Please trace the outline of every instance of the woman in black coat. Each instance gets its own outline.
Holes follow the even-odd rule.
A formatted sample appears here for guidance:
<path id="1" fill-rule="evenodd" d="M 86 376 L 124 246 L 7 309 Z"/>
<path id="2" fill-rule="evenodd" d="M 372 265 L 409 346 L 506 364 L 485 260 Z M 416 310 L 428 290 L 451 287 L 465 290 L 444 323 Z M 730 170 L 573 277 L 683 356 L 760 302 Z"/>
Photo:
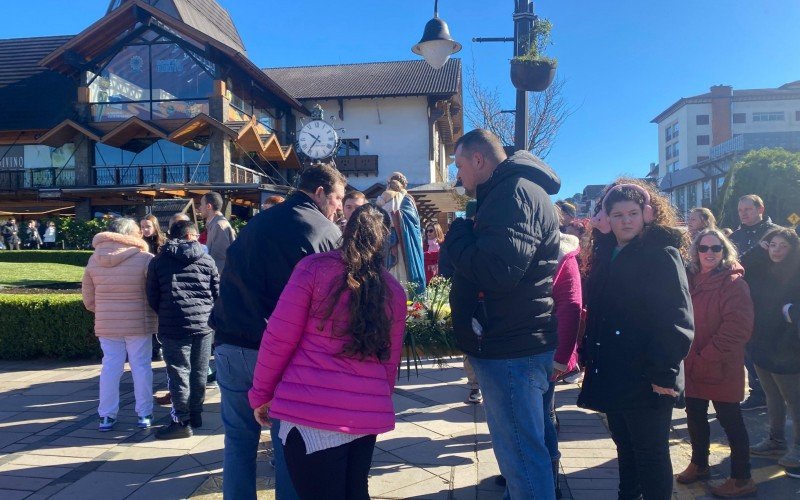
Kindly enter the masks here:
<path id="1" fill-rule="evenodd" d="M 606 413 L 612 438 L 617 446 L 620 478 L 619 499 L 667 500 L 671 498 L 673 481 L 668 442 L 672 410 L 676 398 L 683 387 L 682 361 L 688 352 L 693 336 L 692 306 L 682 254 L 687 247 L 684 235 L 670 227 L 675 225 L 674 213 L 668 201 L 653 191 L 649 185 L 632 180 L 620 180 L 609 188 L 593 221 L 594 231 L 587 263 L 588 267 L 586 301 L 588 317 L 582 355 L 586 362 L 586 374 L 578 401 L 579 406 Z"/>

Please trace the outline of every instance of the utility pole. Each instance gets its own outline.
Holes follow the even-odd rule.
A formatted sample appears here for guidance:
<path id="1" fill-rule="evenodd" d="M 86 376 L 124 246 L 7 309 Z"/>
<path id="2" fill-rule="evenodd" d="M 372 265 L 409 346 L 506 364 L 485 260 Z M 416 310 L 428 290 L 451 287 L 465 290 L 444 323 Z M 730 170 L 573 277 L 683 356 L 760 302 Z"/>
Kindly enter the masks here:
<path id="1" fill-rule="evenodd" d="M 514 24 L 514 56 L 521 56 L 527 53 L 531 41 L 530 34 L 536 17 L 533 12 L 533 4 L 531 0 L 515 0 L 516 8 L 513 16 Z M 529 123 L 529 115 L 528 111 L 529 101 L 529 97 L 527 91 L 521 90 L 516 90 L 516 105 L 515 122 L 514 145 L 516 150 L 527 150 L 527 146 Z"/>

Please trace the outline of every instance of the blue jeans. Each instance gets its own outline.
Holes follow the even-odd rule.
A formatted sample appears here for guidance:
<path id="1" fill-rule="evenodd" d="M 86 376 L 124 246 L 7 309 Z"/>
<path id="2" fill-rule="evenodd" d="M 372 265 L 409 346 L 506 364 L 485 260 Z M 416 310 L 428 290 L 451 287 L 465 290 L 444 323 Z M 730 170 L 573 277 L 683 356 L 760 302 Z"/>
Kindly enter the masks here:
<path id="1" fill-rule="evenodd" d="M 276 500 L 299 500 L 291 478 L 285 458 L 284 451 L 284 446 L 279 437 L 281 420 L 271 419 L 272 425 L 270 429 L 271 440 L 273 445 L 274 466 L 275 468 Z"/>
<path id="2" fill-rule="evenodd" d="M 217 380 L 221 393 L 221 415 L 225 431 L 223 465 L 223 498 L 229 500 L 250 500 L 256 498 L 256 460 L 261 431 L 261 427 L 255 419 L 248 398 L 248 391 L 252 386 L 258 351 L 227 344 L 222 344 L 215 347 L 215 358 L 217 370 Z M 276 499 L 281 500 L 292 500 L 297 498 L 290 480 L 278 480 L 289 477 L 282 453 L 276 453 Z M 273 439 L 273 447 L 281 446 L 280 441 Z"/>
<path id="3" fill-rule="evenodd" d="M 552 462 L 560 460 L 560 454 L 558 446 L 558 438 L 556 426 L 555 408 L 554 401 L 555 381 L 550 381 L 548 390 L 543 397 L 543 411 L 545 435 L 545 442 Z"/>
<path id="4" fill-rule="evenodd" d="M 484 359 L 468 356 L 480 383 L 484 398 L 484 405 L 494 451 L 502 475 L 506 478 L 507 486 L 504 499 L 551 500 L 555 499 L 554 482 L 550 453 L 545 443 L 545 431 L 543 398 L 549 387 L 554 351 L 513 359 Z"/>

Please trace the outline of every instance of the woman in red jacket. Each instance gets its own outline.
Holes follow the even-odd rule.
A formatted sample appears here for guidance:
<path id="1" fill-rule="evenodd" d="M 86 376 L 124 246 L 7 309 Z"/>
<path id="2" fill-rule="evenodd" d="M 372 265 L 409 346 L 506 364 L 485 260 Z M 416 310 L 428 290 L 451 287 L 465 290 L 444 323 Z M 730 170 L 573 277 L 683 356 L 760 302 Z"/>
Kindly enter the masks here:
<path id="1" fill-rule="evenodd" d="M 257 422 L 268 426 L 270 417 L 281 420 L 279 436 L 283 443 L 286 462 L 294 486 L 301 499 L 368 499 L 368 475 L 377 434 L 393 430 L 395 421 L 392 395 L 401 354 L 406 313 L 406 298 L 404 289 L 383 266 L 383 249 L 389 233 L 381 210 L 369 203 L 357 208 L 346 224 L 341 250 L 312 255 L 300 261 L 283 291 L 263 336 L 249 397 Z"/>
<path id="2" fill-rule="evenodd" d="M 710 429 L 708 421 L 708 401 L 713 402 L 717 418 L 727 435 L 731 450 L 731 477 L 721 485 L 711 488 L 712 495 L 730 498 L 753 495 L 757 488 L 750 475 L 749 440 L 742 416 L 739 403 L 744 397 L 744 349 L 753 331 L 754 311 L 749 288 L 743 277 L 744 271 L 738 262 L 736 249 L 721 232 L 715 228 L 701 231 L 697 236 L 692 247 L 689 280 L 695 319 L 695 336 L 690 352 L 685 361 L 686 373 L 685 387 L 687 422 L 692 448 L 691 464 L 676 477 L 677 481 L 686 484 L 710 477 L 709 462 Z"/>

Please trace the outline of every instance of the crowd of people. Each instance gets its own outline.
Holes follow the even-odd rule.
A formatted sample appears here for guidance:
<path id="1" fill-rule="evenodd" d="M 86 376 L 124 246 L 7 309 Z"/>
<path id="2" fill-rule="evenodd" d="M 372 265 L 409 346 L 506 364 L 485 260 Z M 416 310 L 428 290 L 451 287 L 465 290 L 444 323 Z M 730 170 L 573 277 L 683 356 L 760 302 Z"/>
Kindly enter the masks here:
<path id="1" fill-rule="evenodd" d="M 201 198 L 199 212 L 206 221 L 203 234 L 185 215 L 176 214 L 165 234 L 154 217 L 115 220 L 93 239 L 94 251 L 83 278 L 83 302 L 95 315 L 95 329 L 104 354 L 100 379 L 99 431 L 113 429 L 119 413 L 119 382 L 127 356 L 133 375 L 139 428 L 153 426 L 152 359 L 158 355 L 166 362 L 172 422 L 154 432 L 157 439 L 182 439 L 201 426 L 207 381 L 215 377 L 220 387 L 224 442 L 223 496 L 232 499 L 256 498 L 256 457 L 262 425 L 271 428 L 277 499 L 368 498 L 368 476 L 377 435 L 394 429 L 393 391 L 403 344 L 407 284 L 421 292 L 434 274 L 449 278 L 453 333 L 469 377 L 468 403 L 483 403 L 494 451 L 508 499 L 557 498 L 560 454 L 554 388 L 558 380 L 584 372 L 578 406 L 605 413 L 619 462 L 619 499 L 661 500 L 672 497 L 673 479 L 686 484 L 710 478 L 708 409 L 711 402 L 731 445 L 731 477 L 709 490 L 718 497 L 741 497 L 757 492 L 750 471 L 750 455 L 776 456 L 790 474 L 800 473 L 800 430 L 788 440 L 784 431 L 787 414 L 800 423 L 800 306 L 800 241 L 794 231 L 770 223 L 760 197 L 750 194 L 739 201 L 740 228 L 728 237 L 707 209 L 693 209 L 684 231 L 670 202 L 645 181 L 619 179 L 606 188 L 590 223 L 578 219 L 574 205 L 550 202 L 561 186 L 558 174 L 525 150 L 507 157 L 498 138 L 479 128 L 460 137 L 455 152 L 458 180 L 472 199 L 464 218 L 453 219 L 446 234 L 436 221 L 422 225 L 405 176 L 395 172 L 374 204 L 358 191 L 345 192 L 347 181 L 333 165 L 317 165 L 301 172 L 297 189 L 286 198 L 271 198 L 237 235 L 223 214 L 223 197 L 211 191 Z M 685 405 L 692 448 L 691 465 L 674 477 L 668 448 L 673 407 Z M 767 405 L 769 438 L 751 446 L 741 412 Z M 751 393 L 745 400 L 745 373 Z M 216 371 L 209 376 L 212 354 Z"/>

